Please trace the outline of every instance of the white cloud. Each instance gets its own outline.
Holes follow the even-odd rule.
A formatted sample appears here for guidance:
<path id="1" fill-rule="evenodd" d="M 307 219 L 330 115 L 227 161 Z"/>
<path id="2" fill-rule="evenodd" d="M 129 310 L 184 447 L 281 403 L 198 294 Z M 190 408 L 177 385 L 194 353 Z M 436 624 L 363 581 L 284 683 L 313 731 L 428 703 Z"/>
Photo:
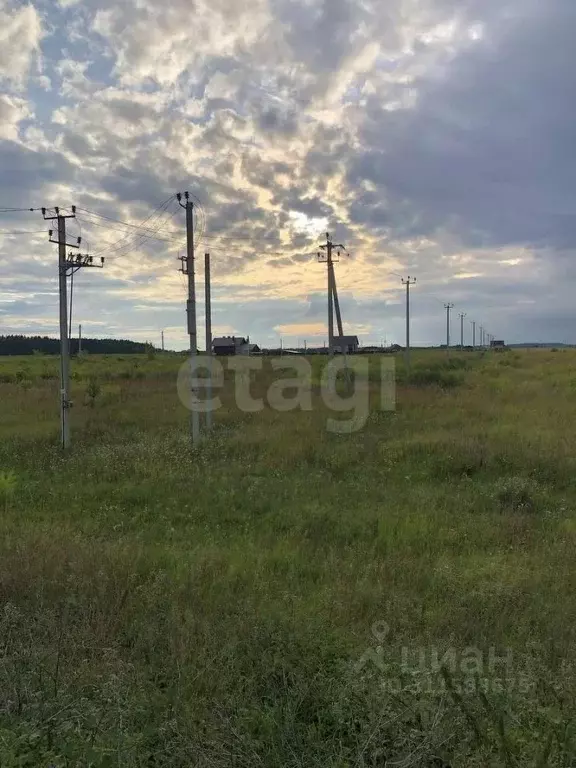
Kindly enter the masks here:
<path id="1" fill-rule="evenodd" d="M 39 14 L 32 5 L 18 6 L 13 6 L 4 0 L 0 0 L 0 79 L 18 88 L 24 87 L 42 36 L 42 27 Z"/>
<path id="2" fill-rule="evenodd" d="M 17 141 L 19 136 L 19 123 L 26 118 L 31 117 L 31 111 L 27 101 L 18 97 L 5 94 L 0 94 L 0 139 L 5 139 Z"/>

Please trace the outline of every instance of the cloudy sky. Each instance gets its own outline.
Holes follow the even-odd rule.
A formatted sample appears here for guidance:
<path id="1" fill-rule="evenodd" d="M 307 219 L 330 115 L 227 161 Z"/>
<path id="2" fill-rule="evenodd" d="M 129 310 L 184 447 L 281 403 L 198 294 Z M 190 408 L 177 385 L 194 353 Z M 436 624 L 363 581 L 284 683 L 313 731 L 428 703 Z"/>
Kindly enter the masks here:
<path id="1" fill-rule="evenodd" d="M 324 342 L 326 338 L 326 273 L 315 257 L 326 231 L 348 248 L 336 268 L 345 329 L 367 343 L 404 341 L 404 295 L 399 276 L 414 275 L 412 340 L 418 344 L 440 343 L 445 337 L 444 301 L 453 303 L 453 335 L 459 337 L 458 313 L 465 312 L 467 334 L 473 319 L 506 341 L 576 342 L 576 313 L 572 282 L 576 274 L 576 54 L 573 42 L 576 19 L 575 0 L 201 0 L 40 0 L 30 3 L 0 0 L 0 209 L 78 205 L 78 219 L 67 222 L 71 239 L 81 234 L 85 248 L 107 259 L 106 270 L 82 270 L 74 284 L 74 323 L 82 323 L 85 335 L 125 337 L 158 342 L 163 328 L 170 348 L 185 347 L 185 279 L 177 270 L 184 243 L 184 213 L 172 196 L 187 188 L 200 202 L 197 218 L 198 289 L 203 292 L 203 252 L 212 252 L 214 333 L 241 333 L 264 345 Z M 57 333 L 57 254 L 40 211 L 0 212 L 0 333 Z M 203 340 L 203 303 L 199 304 L 199 338 Z"/>

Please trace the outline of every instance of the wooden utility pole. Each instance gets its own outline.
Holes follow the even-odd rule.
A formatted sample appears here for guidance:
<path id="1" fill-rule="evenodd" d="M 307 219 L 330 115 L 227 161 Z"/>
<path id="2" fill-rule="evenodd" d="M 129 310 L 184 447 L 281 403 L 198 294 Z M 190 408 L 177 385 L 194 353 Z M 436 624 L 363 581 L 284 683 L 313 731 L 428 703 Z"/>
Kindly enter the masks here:
<path id="1" fill-rule="evenodd" d="M 176 194 L 180 205 L 186 212 L 187 254 L 182 263 L 182 272 L 188 276 L 187 326 L 190 343 L 191 386 L 192 394 L 191 435 L 193 445 L 198 444 L 200 437 L 200 429 L 199 412 L 197 406 L 197 388 L 195 384 L 197 377 L 196 363 L 197 357 L 197 333 L 196 308 L 194 250 L 194 232 L 193 203 L 189 198 L 189 194 L 187 190 L 184 194 L 185 204 L 181 202 L 182 197 L 181 193 Z"/>
<path id="2" fill-rule="evenodd" d="M 402 278 L 402 282 L 406 287 L 406 340 L 405 363 L 407 373 L 410 373 L 410 286 L 416 283 L 416 278 L 411 278 L 409 275 L 406 280 Z"/>
<path id="3" fill-rule="evenodd" d="M 165 350 L 164 335 L 164 331 L 162 329 L 161 334 L 161 348 L 164 353 Z"/>
<path id="4" fill-rule="evenodd" d="M 55 215 L 50 215 L 45 207 L 41 209 L 45 220 L 56 220 L 58 227 L 58 239 L 53 239 L 53 230 L 49 230 L 49 241 L 58 245 L 59 297 L 60 351 L 60 402 L 61 424 L 61 447 L 65 450 L 70 446 L 70 435 L 69 412 L 72 404 L 70 398 L 70 335 L 67 294 L 67 281 L 68 275 L 72 276 L 80 269 L 86 267 L 104 267 L 104 258 L 100 258 L 100 263 L 94 263 L 92 257 L 88 255 L 75 255 L 70 252 L 67 257 L 66 248 L 79 248 L 82 240 L 79 236 L 76 243 L 66 243 L 66 219 L 76 217 L 76 207 L 72 206 L 70 214 L 63 214 L 58 207 L 53 208 Z"/>
<path id="5" fill-rule="evenodd" d="M 78 329 L 78 355 L 81 355 L 82 351 L 82 326 L 83 325 L 79 324 Z"/>
<path id="6" fill-rule="evenodd" d="M 460 343 L 462 352 L 464 349 L 464 318 L 466 317 L 466 313 L 459 313 L 461 328 L 460 327 L 461 332 L 461 339 Z"/>

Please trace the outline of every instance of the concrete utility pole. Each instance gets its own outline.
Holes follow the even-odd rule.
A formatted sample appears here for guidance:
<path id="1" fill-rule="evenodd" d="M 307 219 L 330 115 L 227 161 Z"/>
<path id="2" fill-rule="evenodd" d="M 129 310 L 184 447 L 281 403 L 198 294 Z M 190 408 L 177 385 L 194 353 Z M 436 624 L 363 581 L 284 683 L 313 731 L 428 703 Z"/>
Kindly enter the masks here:
<path id="1" fill-rule="evenodd" d="M 449 353 L 450 343 L 450 312 L 454 305 L 449 303 L 444 305 L 447 313 L 447 333 L 446 340 L 447 353 Z"/>
<path id="2" fill-rule="evenodd" d="M 340 244 L 334 244 L 330 239 L 330 234 L 326 232 L 326 245 L 319 246 L 325 253 L 318 252 L 318 262 L 327 264 L 327 282 L 328 304 L 328 320 L 329 352 L 330 357 L 334 354 L 334 299 L 336 299 L 339 331 L 342 336 L 342 327 L 339 304 L 336 291 L 333 264 L 333 248 L 344 249 L 344 245 Z"/>
<path id="3" fill-rule="evenodd" d="M 406 286 L 406 341 L 405 364 L 407 372 L 410 373 L 410 285 L 416 284 L 416 278 L 412 278 L 408 275 L 407 279 L 402 278 L 402 284 Z"/>
<path id="4" fill-rule="evenodd" d="M 461 325 L 461 351 L 465 350 L 464 349 L 464 318 L 466 317 L 466 313 L 461 313 L 459 314 Z"/>
<path id="5" fill-rule="evenodd" d="M 210 358 L 212 355 L 212 339 L 211 316 L 211 280 L 210 257 L 210 253 L 205 253 L 205 335 L 206 353 Z M 209 368 L 206 384 L 207 401 L 211 401 L 212 383 L 212 372 Z M 212 427 L 212 414 L 211 410 L 206 410 L 206 427 L 209 431 Z"/>
<path id="6" fill-rule="evenodd" d="M 82 326 L 83 325 L 79 324 L 78 339 L 78 354 L 79 356 L 82 352 Z"/>
<path id="7" fill-rule="evenodd" d="M 53 208 L 55 215 L 49 215 L 46 208 L 42 208 L 43 219 L 49 221 L 56 220 L 58 227 L 58 239 L 53 239 L 53 230 L 49 230 L 49 241 L 58 245 L 59 249 L 58 269 L 59 273 L 59 310 L 60 332 L 60 402 L 61 424 L 61 448 L 67 450 L 70 444 L 70 433 L 69 412 L 72 404 L 70 398 L 70 335 L 67 294 L 67 281 L 68 275 L 72 276 L 80 269 L 86 267 L 104 267 L 104 258 L 100 258 L 100 263 L 93 263 L 93 257 L 87 255 L 66 253 L 66 248 L 79 248 L 82 240 L 79 236 L 76 243 L 66 243 L 66 219 L 76 217 L 76 206 L 71 206 L 71 214 L 63 214 L 58 207 Z"/>
<path id="8" fill-rule="evenodd" d="M 332 288 L 334 300 L 334 304 L 336 312 L 336 317 L 339 336 L 343 336 L 343 328 L 340 307 L 336 284 L 334 268 L 333 263 L 331 266 L 331 272 Z"/>
<path id="9" fill-rule="evenodd" d="M 198 351 L 197 344 L 196 302 L 195 283 L 194 246 L 194 230 L 193 203 L 189 198 L 189 193 L 184 191 L 185 205 L 181 202 L 182 194 L 177 192 L 177 198 L 180 205 L 186 212 L 187 254 L 182 261 L 182 271 L 188 278 L 187 323 L 190 342 L 190 351 L 191 377 L 192 383 L 191 387 L 193 404 L 191 418 L 191 430 L 192 444 L 196 445 L 200 438 L 200 427 L 199 412 L 196 406 L 197 396 L 197 389 L 194 383 L 197 377 L 196 360 Z"/>
<path id="10" fill-rule="evenodd" d="M 470 321 L 473 331 L 473 339 L 472 344 L 474 350 L 476 346 L 476 321 Z"/>

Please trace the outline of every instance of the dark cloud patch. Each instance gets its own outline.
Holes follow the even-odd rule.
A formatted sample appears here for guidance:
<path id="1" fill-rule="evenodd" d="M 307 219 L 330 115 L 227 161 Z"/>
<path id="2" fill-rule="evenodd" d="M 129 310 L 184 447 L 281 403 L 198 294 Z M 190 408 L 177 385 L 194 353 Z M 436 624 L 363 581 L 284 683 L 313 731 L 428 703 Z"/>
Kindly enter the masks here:
<path id="1" fill-rule="evenodd" d="M 77 170 L 65 157 L 55 151 L 49 150 L 41 152 L 28 149 L 21 145 L 12 141 L 0 141 L 0 188 L 4 199 L 8 199 L 9 207 L 38 207 L 38 195 L 44 184 L 73 183 L 77 177 Z M 49 200 L 40 204 L 50 204 Z"/>
<path id="2" fill-rule="evenodd" d="M 279 134 L 285 137 L 289 137 L 294 136 L 297 132 L 299 123 L 298 118 L 295 112 L 287 112 L 271 107 L 269 107 L 258 114 L 256 118 L 256 123 L 258 128 L 264 135 L 271 134 Z"/>
<path id="3" fill-rule="evenodd" d="M 447 223 L 472 245 L 498 246 L 516 243 L 573 245 L 576 241 L 576 162 L 572 150 L 576 137 L 574 108 L 568 94 L 576 92 L 576 71 L 574 67 L 573 31 L 576 26 L 576 5 L 569 0 L 558 0 L 545 4 L 505 4 L 517 12 L 486 27 L 484 37 L 455 58 L 441 76 L 430 76 L 419 81 L 416 107 L 387 113 L 374 97 L 369 100 L 366 120 L 360 135 L 364 148 L 347 164 L 350 184 L 366 178 L 374 182 L 388 197 L 389 216 L 404 234 L 430 233 Z M 351 205 L 351 213 L 366 222 L 362 207 Z"/>

